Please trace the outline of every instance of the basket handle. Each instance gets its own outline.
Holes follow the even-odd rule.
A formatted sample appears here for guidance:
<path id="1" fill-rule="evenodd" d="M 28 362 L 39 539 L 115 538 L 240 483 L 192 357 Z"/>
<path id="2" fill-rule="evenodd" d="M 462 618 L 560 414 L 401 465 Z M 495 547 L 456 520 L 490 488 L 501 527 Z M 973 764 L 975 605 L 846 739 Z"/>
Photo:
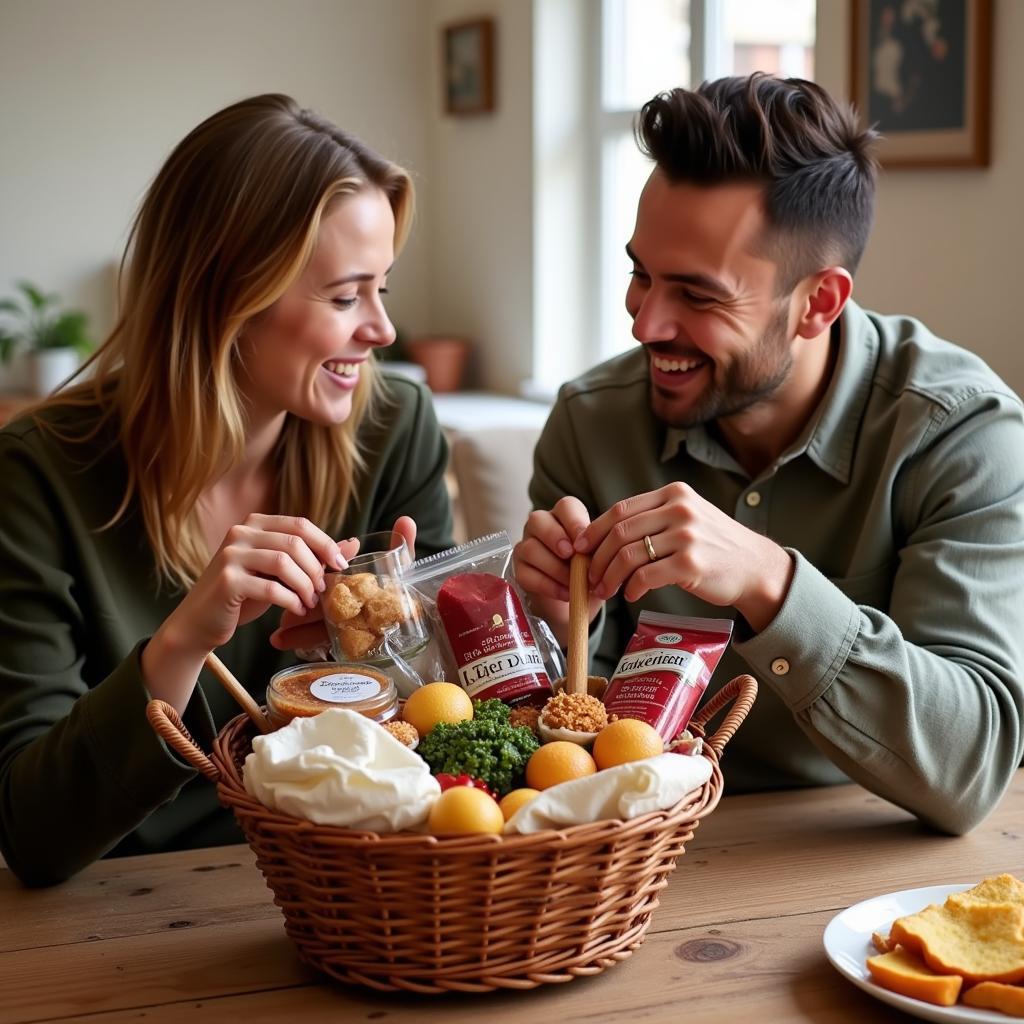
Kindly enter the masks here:
<path id="1" fill-rule="evenodd" d="M 734 702 L 719 728 L 706 741 L 720 758 L 726 745 L 747 716 L 756 698 L 758 686 L 754 677 L 748 674 L 743 674 L 735 677 L 723 686 L 700 710 L 691 720 L 691 724 L 703 730 L 714 715 L 731 701 Z"/>
<path id="2" fill-rule="evenodd" d="M 154 730 L 171 748 L 209 780 L 215 783 L 220 780 L 220 771 L 213 763 L 197 746 L 175 709 L 167 703 L 161 700 L 153 699 L 148 702 L 146 708 L 147 719 Z"/>

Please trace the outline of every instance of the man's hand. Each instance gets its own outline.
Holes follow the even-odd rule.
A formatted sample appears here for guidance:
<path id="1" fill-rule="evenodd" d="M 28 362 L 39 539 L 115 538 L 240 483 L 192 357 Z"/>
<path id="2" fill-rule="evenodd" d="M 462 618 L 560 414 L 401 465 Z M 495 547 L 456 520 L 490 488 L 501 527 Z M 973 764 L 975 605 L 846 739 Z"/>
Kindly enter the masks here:
<path id="1" fill-rule="evenodd" d="M 736 608 L 755 631 L 762 631 L 775 617 L 787 593 L 793 573 L 792 557 L 776 543 L 736 522 L 682 482 L 674 482 L 659 489 L 620 501 L 577 534 L 574 541 L 576 551 L 592 554 L 590 579 L 595 597 L 607 599 L 623 587 L 623 597 L 632 603 L 652 589 L 674 585 L 713 605 Z M 656 557 L 652 562 L 644 538 L 649 537 Z"/>
<path id="2" fill-rule="evenodd" d="M 569 586 L 569 565 L 574 552 L 573 541 L 590 523 L 589 513 L 583 504 L 575 497 L 564 497 L 549 511 L 535 510 L 528 518 L 522 540 L 514 548 L 513 561 L 517 583 L 529 597 L 533 611 L 547 620 L 560 644 L 565 645 L 567 639 Z M 589 605 L 589 620 L 593 620 L 604 601 L 592 595 Z"/>

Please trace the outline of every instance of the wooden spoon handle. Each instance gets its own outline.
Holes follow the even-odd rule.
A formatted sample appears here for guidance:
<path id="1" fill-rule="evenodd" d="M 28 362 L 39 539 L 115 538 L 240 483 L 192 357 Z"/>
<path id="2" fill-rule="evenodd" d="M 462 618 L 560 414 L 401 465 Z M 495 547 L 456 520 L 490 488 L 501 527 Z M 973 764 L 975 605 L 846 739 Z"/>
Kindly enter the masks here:
<path id="1" fill-rule="evenodd" d="M 261 732 L 265 734 L 273 731 L 271 725 L 262 711 L 255 701 L 233 674 L 214 652 L 210 652 L 205 659 L 206 665 L 221 684 L 243 709 Z"/>
<path id="2" fill-rule="evenodd" d="M 590 557 L 584 554 L 574 554 L 570 564 L 570 576 L 569 625 L 567 655 L 566 692 L 573 694 L 587 694 L 588 669 L 589 623 L 588 608 L 589 586 L 588 577 Z"/>

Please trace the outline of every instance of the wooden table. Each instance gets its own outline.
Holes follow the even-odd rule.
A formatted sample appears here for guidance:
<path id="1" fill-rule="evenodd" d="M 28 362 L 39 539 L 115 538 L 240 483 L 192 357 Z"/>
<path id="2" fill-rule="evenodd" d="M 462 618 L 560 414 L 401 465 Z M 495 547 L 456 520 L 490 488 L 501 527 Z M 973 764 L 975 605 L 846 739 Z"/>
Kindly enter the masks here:
<path id="1" fill-rule="evenodd" d="M 1024 772 L 1019 772 L 999 808 L 974 833 L 958 839 L 929 834 L 903 812 L 855 786 L 727 798 L 699 828 L 671 881 L 643 946 L 633 957 L 597 977 L 521 992 L 476 996 L 413 997 L 350 989 L 322 979 L 299 964 L 247 846 L 105 861 L 54 890 L 24 891 L 7 871 L 0 872 L 0 1022 L 54 1021 L 113 1022 L 327 1022 L 382 1021 L 579 1022 L 787 1022 L 908 1021 L 907 1017 L 860 992 L 829 966 L 822 949 L 822 930 L 836 911 L 870 896 L 923 885 L 973 881 L 1005 870 L 1024 876 Z"/>

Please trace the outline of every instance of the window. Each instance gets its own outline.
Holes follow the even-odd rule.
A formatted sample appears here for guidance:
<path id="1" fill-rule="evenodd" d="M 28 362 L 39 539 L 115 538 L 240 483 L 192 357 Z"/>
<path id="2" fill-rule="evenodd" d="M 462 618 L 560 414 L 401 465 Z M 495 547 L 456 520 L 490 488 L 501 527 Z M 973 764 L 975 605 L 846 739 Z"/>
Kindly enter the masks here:
<path id="1" fill-rule="evenodd" d="M 809 78 L 814 76 L 815 0 L 534 0 L 536 49 L 534 104 L 534 271 L 533 378 L 523 384 L 524 394 L 550 398 L 561 383 L 634 344 L 624 300 L 630 266 L 623 249 L 632 233 L 638 198 L 651 169 L 633 140 L 632 122 L 641 105 L 658 91 L 732 74 L 747 74 L 755 70 Z"/>
<path id="2" fill-rule="evenodd" d="M 630 265 L 623 250 L 633 230 L 637 200 L 651 168 L 636 147 L 632 132 L 633 118 L 644 102 L 659 91 L 733 74 L 743 75 L 758 70 L 789 77 L 813 78 L 814 70 L 815 0 L 601 0 L 599 83 L 591 95 L 600 96 L 600 108 L 595 113 L 600 180 L 595 190 L 599 230 L 595 276 L 599 283 L 598 319 L 588 360 L 591 365 L 634 345 L 623 303 Z"/>

